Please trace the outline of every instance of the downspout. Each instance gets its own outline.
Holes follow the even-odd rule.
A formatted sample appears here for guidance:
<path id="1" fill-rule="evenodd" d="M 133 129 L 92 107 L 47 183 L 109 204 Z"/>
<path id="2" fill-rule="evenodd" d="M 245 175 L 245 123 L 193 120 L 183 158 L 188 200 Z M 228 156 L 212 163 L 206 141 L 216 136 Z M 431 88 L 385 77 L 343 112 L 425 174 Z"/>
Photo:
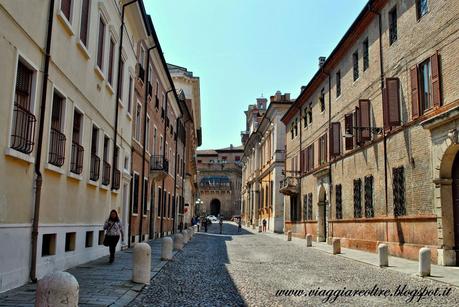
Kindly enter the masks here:
<path id="1" fill-rule="evenodd" d="M 113 149 L 113 155 L 112 164 L 113 168 L 111 182 L 111 190 L 114 190 L 113 184 L 115 176 L 115 171 L 114 173 L 115 167 L 116 157 L 115 155 L 117 143 L 118 115 L 119 104 L 120 92 L 120 87 L 119 85 L 121 77 L 121 73 L 120 69 L 121 63 L 121 56 L 123 40 L 124 26 L 124 21 L 125 7 L 134 3 L 138 0 L 133 0 L 129 2 L 122 5 L 122 10 L 120 30 L 120 41 L 118 55 L 118 60 L 117 83 L 116 93 L 115 110 L 115 123 Z"/>
<path id="2" fill-rule="evenodd" d="M 178 128 L 179 122 L 183 115 L 180 115 L 176 120 L 176 127 L 175 148 L 175 153 L 174 174 L 174 182 L 173 203 L 173 209 L 174 214 L 173 221 L 172 233 L 175 233 L 176 219 L 177 213 L 176 206 L 177 200 L 176 200 L 177 180 L 177 164 L 178 156 L 177 152 L 178 146 L 178 138 L 179 140 Z M 182 189 L 183 191 L 183 187 L 182 185 Z"/>
<path id="3" fill-rule="evenodd" d="M 34 215 L 32 225 L 32 240 L 31 261 L 30 278 L 32 282 L 37 283 L 37 271 L 36 267 L 37 263 L 37 254 L 39 218 L 41 198 L 42 176 L 40 169 L 41 165 L 41 158 L 43 138 L 44 123 L 46 107 L 47 89 L 47 84 L 49 76 L 49 67 L 51 47 L 51 42 L 53 25 L 54 7 L 54 0 L 50 0 L 48 16 L 48 22 L 46 43 L 45 56 L 45 64 L 43 73 L 41 101 L 40 106 L 40 115 L 38 139 L 35 166 L 35 187 L 34 210 Z"/>
<path id="4" fill-rule="evenodd" d="M 185 169 L 185 163 L 186 159 L 185 158 L 186 140 L 187 140 L 186 135 L 186 123 L 192 120 L 189 118 L 184 122 L 183 126 L 185 137 L 183 144 L 182 157 L 183 157 L 182 174 L 182 193 L 181 198 L 182 196 L 182 200 L 184 203 L 184 190 L 185 186 L 184 185 Z M 195 209 L 195 215 L 196 213 L 196 207 Z M 190 205 L 191 207 L 191 204 Z"/>
<path id="5" fill-rule="evenodd" d="M 131 145 L 130 166 L 130 172 L 131 176 L 130 185 L 130 193 L 129 210 L 129 214 L 128 233 L 128 248 L 132 247 L 131 246 L 131 239 L 132 225 L 131 225 L 133 201 L 133 181 L 134 177 L 133 170 L 133 158 L 134 150 L 132 146 Z"/>
<path id="6" fill-rule="evenodd" d="M 168 93 L 173 91 L 173 89 L 169 90 L 165 93 L 165 102 L 164 123 L 164 129 L 163 148 L 163 160 L 165 160 L 166 152 L 165 154 L 166 147 L 165 149 L 167 134 L 167 127 L 166 123 L 168 108 Z M 163 229 L 164 211 L 161 207 L 160 210 L 160 237 L 163 237 Z M 166 195 L 164 193 L 165 175 L 162 180 L 162 194 L 160 197 L 163 197 L 163 201 L 162 200 L 161 205 L 164 209 L 165 207 L 165 202 L 167 198 L 162 196 Z"/>
<path id="7" fill-rule="evenodd" d="M 380 66 L 380 83 L 381 93 L 383 96 L 384 84 L 384 74 L 385 76 L 384 69 L 383 54 L 382 31 L 382 17 L 380 12 L 373 10 L 370 5 L 370 11 L 378 16 L 379 40 L 379 44 Z M 385 130 L 383 127 L 383 144 L 384 166 L 384 184 L 385 200 L 385 204 L 386 218 L 388 215 L 388 184 L 387 161 L 387 135 Z M 386 241 L 389 241 L 388 234 L 388 223 L 386 220 Z M 382 106 L 382 107 L 384 111 L 384 106 Z"/>
<path id="8" fill-rule="evenodd" d="M 147 61 L 145 70 L 144 95 L 144 105 L 143 131 L 143 140 L 142 144 L 143 148 L 142 153 L 142 166 L 141 175 L 142 183 L 141 188 L 142 202 L 141 209 L 139 215 L 139 242 L 141 242 L 143 226 L 143 215 L 144 209 L 146 205 L 145 188 L 146 190 L 145 181 L 145 168 L 146 146 L 146 122 L 147 118 L 148 98 L 149 72 L 150 58 L 150 51 L 154 49 L 158 46 L 155 45 L 147 49 Z M 151 216 L 151 209 L 150 214 Z"/>

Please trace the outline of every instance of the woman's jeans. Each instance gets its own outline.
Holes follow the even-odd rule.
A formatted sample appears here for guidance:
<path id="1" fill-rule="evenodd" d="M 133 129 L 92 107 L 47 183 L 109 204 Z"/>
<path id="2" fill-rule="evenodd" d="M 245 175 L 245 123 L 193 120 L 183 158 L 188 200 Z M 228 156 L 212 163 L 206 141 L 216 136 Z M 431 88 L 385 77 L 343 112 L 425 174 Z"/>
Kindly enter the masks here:
<path id="1" fill-rule="evenodd" d="M 114 236 L 109 235 L 108 237 L 107 235 L 109 246 L 110 256 L 110 260 L 114 260 L 114 257 L 117 244 L 120 238 L 120 235 Z"/>

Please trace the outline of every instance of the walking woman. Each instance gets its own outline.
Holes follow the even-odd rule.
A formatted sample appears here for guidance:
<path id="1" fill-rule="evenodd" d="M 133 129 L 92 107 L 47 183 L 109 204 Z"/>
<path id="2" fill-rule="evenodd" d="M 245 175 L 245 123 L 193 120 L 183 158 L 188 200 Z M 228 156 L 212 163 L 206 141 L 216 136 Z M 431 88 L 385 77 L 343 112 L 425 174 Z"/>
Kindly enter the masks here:
<path id="1" fill-rule="evenodd" d="M 117 244 L 121 236 L 122 242 L 124 239 L 124 235 L 121 223 L 116 210 L 112 210 L 109 217 L 104 225 L 105 235 L 104 241 L 104 245 L 109 247 L 110 254 L 110 258 L 109 263 L 113 263 Z"/>

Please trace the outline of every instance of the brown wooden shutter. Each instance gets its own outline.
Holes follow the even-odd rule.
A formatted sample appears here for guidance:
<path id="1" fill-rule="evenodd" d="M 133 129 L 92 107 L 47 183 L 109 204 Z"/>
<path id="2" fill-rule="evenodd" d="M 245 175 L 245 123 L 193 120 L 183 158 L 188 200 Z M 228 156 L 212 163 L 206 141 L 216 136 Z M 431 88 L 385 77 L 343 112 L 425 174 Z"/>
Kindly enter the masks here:
<path id="1" fill-rule="evenodd" d="M 359 107 L 357 107 L 355 108 L 354 117 L 355 123 L 355 127 L 361 127 L 360 116 L 360 111 Z M 362 134 L 360 129 L 355 129 L 354 133 L 356 146 L 360 146 L 362 142 L 361 139 L 361 134 Z"/>
<path id="2" fill-rule="evenodd" d="M 370 100 L 359 100 L 360 118 L 360 123 L 361 127 L 371 127 L 370 116 Z M 371 131 L 368 129 L 364 129 L 362 130 L 361 131 L 361 141 L 364 142 L 371 140 Z"/>
<path id="3" fill-rule="evenodd" d="M 341 131 L 340 122 L 333 122 L 331 123 L 330 134 L 330 154 L 331 158 L 335 157 L 340 155 L 340 145 Z"/>
<path id="4" fill-rule="evenodd" d="M 439 56 L 437 51 L 430 59 L 431 63 L 431 71 L 432 87 L 432 91 L 433 105 L 436 106 L 440 106 L 441 104 L 441 98 L 440 79 L 440 75 Z"/>
<path id="5" fill-rule="evenodd" d="M 351 113 L 345 115 L 345 132 L 348 133 L 352 134 L 352 136 L 350 137 L 346 137 L 345 140 L 345 149 L 347 150 L 351 150 L 353 149 L 354 135 L 356 131 L 353 128 L 353 114 Z"/>
<path id="6" fill-rule="evenodd" d="M 386 101 L 387 99 L 388 123 L 389 126 L 400 126 L 400 93 L 399 95 L 400 88 L 400 82 L 398 78 L 387 78 L 386 81 L 387 92 L 387 96 Z"/>
<path id="7" fill-rule="evenodd" d="M 310 169 L 308 170 L 313 170 L 314 168 L 314 143 L 310 145 L 310 160 L 309 158 L 310 165 Z"/>
<path id="8" fill-rule="evenodd" d="M 383 123 L 384 129 L 385 131 L 390 130 L 391 127 L 389 123 L 389 110 L 388 91 L 387 86 L 386 87 L 383 88 L 382 93 L 383 111 Z M 387 84 L 387 82 L 386 80 L 386 86 Z"/>
<path id="9" fill-rule="evenodd" d="M 323 135 L 324 149 L 323 153 L 324 157 L 324 162 L 327 162 L 328 161 L 327 142 L 327 135 L 326 133 Z"/>
<path id="10" fill-rule="evenodd" d="M 411 68 L 410 72 L 411 84 L 411 90 L 412 110 L 412 119 L 417 118 L 420 114 L 419 96 L 418 85 L 418 67 L 416 66 L 412 68 Z"/>
<path id="11" fill-rule="evenodd" d="M 301 151 L 300 156 L 300 173 L 303 174 L 305 170 L 304 167 L 304 155 L 303 151 Z"/>

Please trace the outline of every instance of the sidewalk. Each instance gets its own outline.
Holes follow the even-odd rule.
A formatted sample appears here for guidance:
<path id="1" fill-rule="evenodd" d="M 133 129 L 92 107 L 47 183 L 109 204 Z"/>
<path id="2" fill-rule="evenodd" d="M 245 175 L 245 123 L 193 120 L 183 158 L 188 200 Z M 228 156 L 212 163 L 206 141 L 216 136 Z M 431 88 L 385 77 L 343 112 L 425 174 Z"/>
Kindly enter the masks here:
<path id="1" fill-rule="evenodd" d="M 448 284 L 459 288 L 459 267 L 446 266 L 442 266 L 431 264 L 431 276 L 425 278 Z M 379 267 L 378 256 L 377 254 L 348 248 L 341 248 L 341 254 L 335 255 L 334 256 L 346 258 Z M 381 268 L 401 272 L 406 274 L 418 276 L 418 268 L 419 262 L 397 257 L 389 256 L 389 267 Z M 313 242 L 312 248 L 331 254 L 332 254 L 332 246 L 324 242 Z M 306 240 L 292 236 L 292 243 L 301 246 L 306 249 Z M 286 240 L 286 234 L 281 234 L 266 232 L 261 234 L 271 236 L 282 240 Z M 258 229 L 252 229 L 247 227 L 243 227 L 247 230 L 258 235 Z"/>
<path id="2" fill-rule="evenodd" d="M 136 284 L 131 281 L 132 275 L 132 248 L 124 251 L 120 251 L 116 253 L 115 261 L 112 265 L 108 263 L 108 255 L 98 259 L 67 270 L 70 274 L 74 275 L 78 282 L 80 287 L 79 294 L 79 306 L 124 306 L 134 299 L 143 288 L 144 284 Z M 36 285 L 31 283 L 0 294 L 0 306 L 34 306 Z M 168 261 L 161 261 L 160 256 L 161 240 L 158 239 L 147 242 L 151 247 L 152 251 L 152 259 L 151 278 L 153 279 Z M 178 252 L 174 251 L 173 256 Z"/>

